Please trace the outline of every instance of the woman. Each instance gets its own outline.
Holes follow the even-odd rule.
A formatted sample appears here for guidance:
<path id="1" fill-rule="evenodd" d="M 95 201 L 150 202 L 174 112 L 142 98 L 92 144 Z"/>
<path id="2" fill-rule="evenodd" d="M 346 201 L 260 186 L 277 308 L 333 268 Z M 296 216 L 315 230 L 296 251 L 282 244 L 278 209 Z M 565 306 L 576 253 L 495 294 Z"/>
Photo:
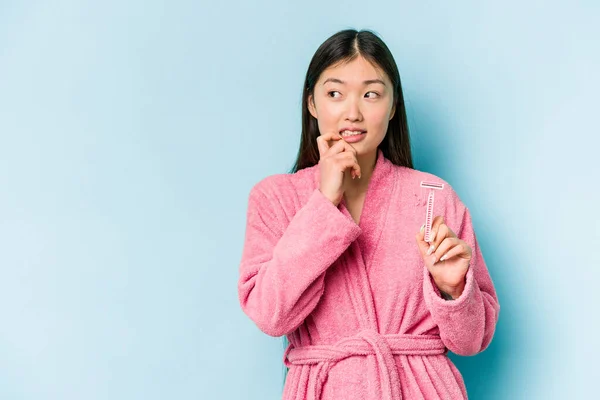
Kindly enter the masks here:
<path id="1" fill-rule="evenodd" d="M 240 306 L 262 331 L 273 336 L 286 335 L 289 342 L 283 361 L 289 367 L 282 399 L 467 399 L 463 378 L 447 355 L 448 350 L 460 355 L 474 355 L 484 350 L 492 340 L 499 313 L 499 301 L 475 236 L 469 211 L 448 183 L 435 175 L 413 169 L 405 108 L 398 69 L 388 47 L 371 31 L 344 30 L 327 39 L 316 51 L 306 75 L 303 98 L 302 137 L 297 161 L 292 173 L 268 176 L 250 190 L 246 232 L 238 285 Z M 444 185 L 435 192 L 430 241 L 425 242 L 424 227 L 429 190 L 419 185 L 424 180 Z"/>

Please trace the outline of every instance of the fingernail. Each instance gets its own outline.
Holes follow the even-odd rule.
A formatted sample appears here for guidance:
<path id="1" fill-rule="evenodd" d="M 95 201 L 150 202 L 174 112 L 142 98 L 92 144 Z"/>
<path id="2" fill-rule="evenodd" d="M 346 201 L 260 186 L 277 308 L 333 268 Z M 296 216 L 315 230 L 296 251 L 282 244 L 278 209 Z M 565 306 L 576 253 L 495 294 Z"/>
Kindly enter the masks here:
<path id="1" fill-rule="evenodd" d="M 423 232 L 425 225 L 424 223 L 420 228 L 420 232 Z"/>
<path id="2" fill-rule="evenodd" d="M 428 250 L 427 254 L 426 254 L 427 256 L 431 255 L 432 251 L 433 252 L 434 247 L 435 246 L 431 245 Z"/>
<path id="3" fill-rule="evenodd" d="M 446 258 L 447 254 L 444 254 L 440 259 L 440 261 L 444 261 Z"/>

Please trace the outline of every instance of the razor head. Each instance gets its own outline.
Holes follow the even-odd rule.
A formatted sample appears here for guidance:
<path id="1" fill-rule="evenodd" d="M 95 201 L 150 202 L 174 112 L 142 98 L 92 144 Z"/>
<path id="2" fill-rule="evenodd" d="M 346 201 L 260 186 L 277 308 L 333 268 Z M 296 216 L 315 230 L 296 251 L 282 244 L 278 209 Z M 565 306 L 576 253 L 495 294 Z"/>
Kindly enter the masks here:
<path id="1" fill-rule="evenodd" d="M 439 183 L 426 181 L 421 181 L 421 182 L 420 186 L 422 187 L 439 190 L 443 189 L 444 185 L 443 183 Z"/>

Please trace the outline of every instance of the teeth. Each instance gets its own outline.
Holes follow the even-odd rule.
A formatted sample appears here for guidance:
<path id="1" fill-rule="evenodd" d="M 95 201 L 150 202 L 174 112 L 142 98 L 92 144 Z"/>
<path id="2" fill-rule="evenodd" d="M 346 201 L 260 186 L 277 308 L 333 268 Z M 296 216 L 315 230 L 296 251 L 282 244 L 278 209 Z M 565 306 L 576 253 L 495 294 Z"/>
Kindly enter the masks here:
<path id="1" fill-rule="evenodd" d="M 343 137 L 344 136 L 352 136 L 361 134 L 364 132 L 358 131 L 352 131 L 346 130 L 341 133 Z"/>

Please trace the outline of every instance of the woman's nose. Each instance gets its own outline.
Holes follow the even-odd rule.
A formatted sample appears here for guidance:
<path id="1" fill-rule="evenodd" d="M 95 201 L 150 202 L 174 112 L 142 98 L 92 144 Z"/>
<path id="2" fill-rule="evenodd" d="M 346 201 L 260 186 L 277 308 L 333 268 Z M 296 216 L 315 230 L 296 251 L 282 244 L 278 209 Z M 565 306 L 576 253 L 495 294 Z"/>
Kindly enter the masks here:
<path id="1" fill-rule="evenodd" d="M 347 101 L 346 118 L 349 120 L 360 120 L 362 116 L 360 109 L 360 106 L 359 101 L 351 99 Z"/>

